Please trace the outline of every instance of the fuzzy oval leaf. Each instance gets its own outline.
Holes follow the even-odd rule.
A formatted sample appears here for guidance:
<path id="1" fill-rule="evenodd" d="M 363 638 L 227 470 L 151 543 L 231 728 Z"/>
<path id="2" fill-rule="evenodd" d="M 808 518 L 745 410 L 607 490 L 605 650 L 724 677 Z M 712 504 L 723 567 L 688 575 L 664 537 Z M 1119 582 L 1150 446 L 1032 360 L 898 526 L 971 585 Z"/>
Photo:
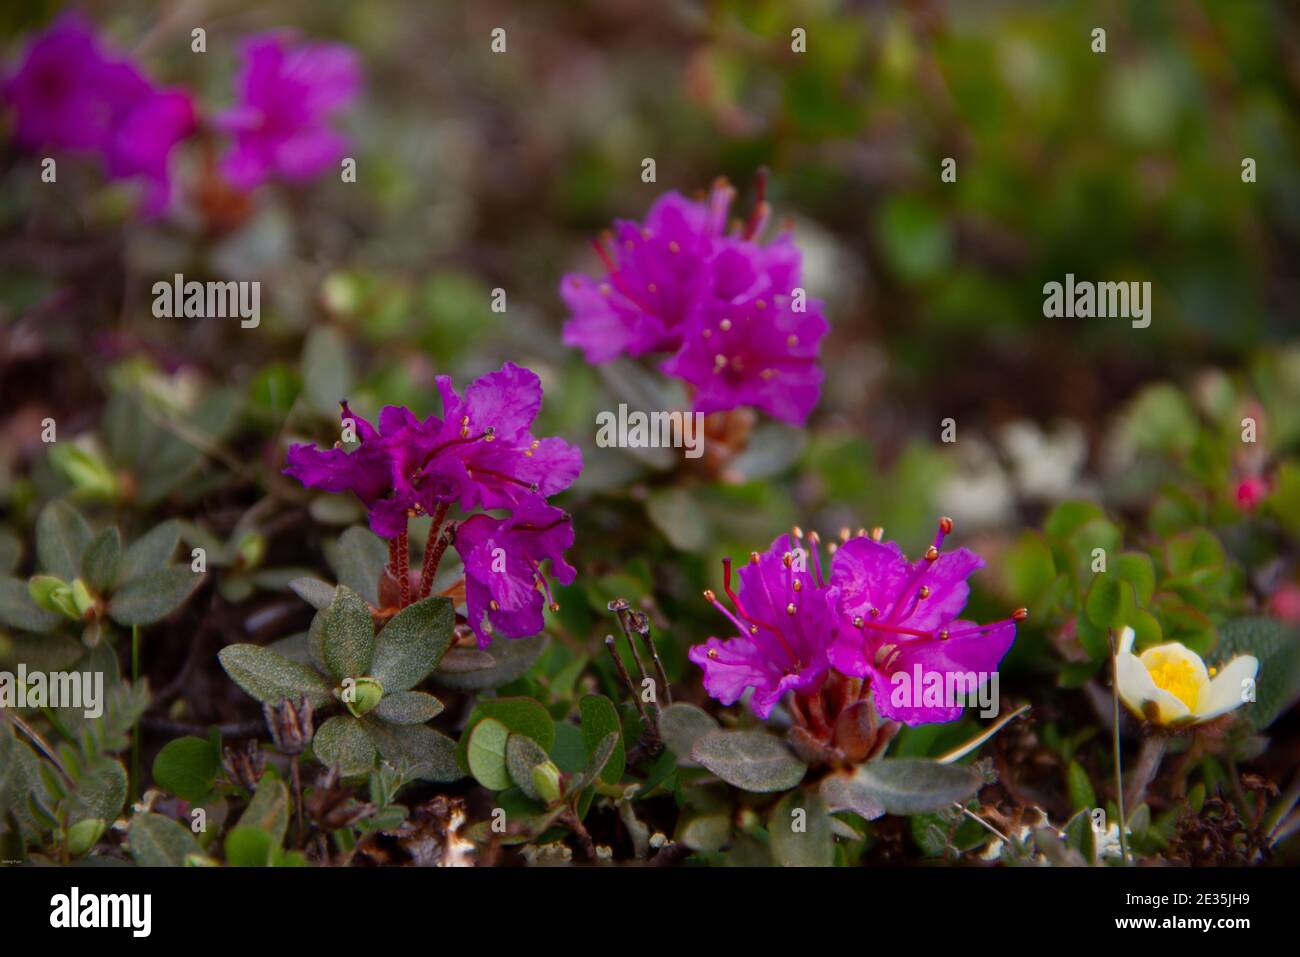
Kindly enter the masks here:
<path id="1" fill-rule="evenodd" d="M 426 693 L 417 691 L 401 691 L 385 695 L 373 713 L 377 718 L 390 723 L 400 725 L 422 724 L 434 718 L 444 710 L 442 703 L 435 697 Z"/>
<path id="2" fill-rule="evenodd" d="M 311 577 L 297 577 L 288 582 L 288 587 L 296 594 L 310 605 L 318 610 L 328 607 L 335 597 L 336 587 L 322 580 Z"/>
<path id="3" fill-rule="evenodd" d="M 1255 701 L 1244 706 L 1240 712 L 1255 729 L 1265 729 L 1300 697 L 1300 628 L 1277 619 L 1263 618 L 1244 618 L 1230 621 L 1219 629 L 1219 641 L 1212 660 L 1221 670 L 1234 656 L 1247 654 L 1255 657 L 1259 663 L 1255 689 Z"/>
<path id="4" fill-rule="evenodd" d="M 388 549 L 385 541 L 363 526 L 354 526 L 344 531 L 339 539 L 333 564 L 338 582 L 351 588 L 372 605 L 379 605 L 378 588 L 388 558 Z"/>
<path id="5" fill-rule="evenodd" d="M 51 630 L 65 620 L 61 615 L 46 610 L 37 605 L 32 599 L 27 581 L 5 576 L 0 578 L 0 625 L 28 632 L 43 633 Z"/>
<path id="6" fill-rule="evenodd" d="M 185 736 L 168 742 L 159 752 L 152 765 L 152 773 L 155 783 L 174 795 L 188 801 L 200 801 L 211 791 L 219 766 L 219 757 L 211 741 L 195 736 Z"/>
<path id="7" fill-rule="evenodd" d="M 290 805 L 287 785 L 283 781 L 268 775 L 263 775 L 257 786 L 248 806 L 239 818 L 238 825 L 256 828 L 269 835 L 276 846 L 282 843 L 287 832 L 290 815 Z"/>
<path id="8" fill-rule="evenodd" d="M 118 579 L 122 555 L 120 534 L 115 526 L 109 526 L 96 535 L 87 547 L 82 560 L 82 574 L 87 584 L 97 593 L 105 593 L 113 587 Z"/>
<path id="9" fill-rule="evenodd" d="M 714 730 L 702 735 L 691 748 L 692 759 L 728 783 L 747 791 L 758 792 L 784 791 L 795 786 L 802 780 L 807 768 L 790 750 L 782 740 L 766 732 Z"/>
<path id="10" fill-rule="evenodd" d="M 494 641 L 484 652 L 492 658 L 494 663 L 491 667 L 451 672 L 439 670 L 435 672 L 434 679 L 439 685 L 455 690 L 476 691 L 500 687 L 523 675 L 544 650 L 548 642 L 548 636 L 543 633 L 530 638 Z"/>
<path id="11" fill-rule="evenodd" d="M 980 775 L 970 767 L 917 758 L 887 758 L 861 765 L 849 774 L 834 775 L 822 781 L 821 794 L 833 809 L 850 809 L 870 819 L 881 814 L 910 815 L 934 812 L 970 798 L 977 792 L 981 783 Z"/>
<path id="12" fill-rule="evenodd" d="M 617 784 L 625 771 L 626 755 L 621 722 L 616 707 L 610 699 L 603 695 L 594 694 L 585 696 L 580 700 L 581 731 L 588 757 L 593 756 L 604 738 L 612 732 L 616 737 L 615 746 L 600 776 L 606 783 Z"/>
<path id="13" fill-rule="evenodd" d="M 168 562 L 175 551 L 181 536 L 182 522 L 172 519 L 159 524 L 133 543 L 127 550 L 122 559 L 120 571 L 120 580 L 126 582 L 143 574 L 158 569 Z"/>
<path id="14" fill-rule="evenodd" d="M 834 842 L 831 820 L 826 802 L 819 794 L 793 790 L 783 797 L 773 809 L 768 824 L 772 855 L 779 865 L 789 867 L 831 867 L 834 862 Z"/>
<path id="15" fill-rule="evenodd" d="M 318 613 L 322 656 L 329 670 L 336 679 L 365 676 L 369 674 L 375 653 L 375 634 L 369 606 L 357 593 L 345 586 L 339 586 L 329 606 Z"/>
<path id="16" fill-rule="evenodd" d="M 91 529 L 79 512 L 66 502 L 57 499 L 45 506 L 38 515 L 36 526 L 36 546 L 39 565 L 43 571 L 70 582 L 79 576 L 83 555 L 92 538 Z"/>
<path id="17" fill-rule="evenodd" d="M 532 739 L 524 735 L 510 734 L 506 744 L 506 765 L 509 778 L 532 800 L 542 800 L 533 781 L 533 768 L 549 760 L 546 751 Z"/>
<path id="18" fill-rule="evenodd" d="M 429 597 L 408 606 L 388 621 L 376 638 L 370 674 L 390 692 L 407 690 L 425 678 L 438 666 L 452 639 L 455 617 L 451 600 L 444 597 Z"/>
<path id="19" fill-rule="evenodd" d="M 282 700 L 306 697 L 314 707 L 319 707 L 332 699 L 332 688 L 322 675 L 310 667 L 290 660 L 261 646 L 246 644 L 229 645 L 218 653 L 219 661 L 228 674 L 241 689 L 260 702 L 278 705 Z"/>
<path id="20" fill-rule="evenodd" d="M 587 766 L 571 779 L 566 790 L 566 797 L 578 794 L 595 782 L 605 769 L 619 743 L 621 735 L 617 732 L 611 732 L 604 737 L 593 750 Z"/>
<path id="21" fill-rule="evenodd" d="M 336 715 L 325 722 L 316 732 L 311 748 L 318 759 L 327 767 L 337 767 L 344 778 L 368 773 L 373 768 L 376 756 L 376 748 L 359 721 L 349 715 Z"/>
<path id="22" fill-rule="evenodd" d="M 408 725 L 397 725 L 374 719 L 373 714 L 366 716 L 362 723 L 384 760 L 412 778 L 434 782 L 449 782 L 457 780 L 463 776 L 457 764 L 455 752 L 456 744 L 452 739 L 424 724 Z"/>
<path id="23" fill-rule="evenodd" d="M 204 580 L 205 574 L 191 571 L 189 566 L 171 565 L 141 575 L 125 583 L 113 596 L 108 607 L 108 613 L 117 623 L 125 626 L 148 625 L 164 619 L 182 606 Z"/>
<path id="24" fill-rule="evenodd" d="M 684 702 L 678 702 L 667 707 L 661 714 L 659 722 L 659 732 L 664 743 L 677 759 L 680 766 L 696 766 L 690 759 L 691 750 L 698 739 L 719 727 L 717 720 L 696 705 Z"/>
<path id="25" fill-rule="evenodd" d="M 132 818 L 128 836 L 132 857 L 136 864 L 147 867 L 185 867 L 187 857 L 192 854 L 201 854 L 202 850 L 190 831 L 174 820 L 155 813 L 144 813 Z"/>
<path id="26" fill-rule="evenodd" d="M 510 732 L 504 724 L 492 718 L 485 718 L 474 727 L 469 738 L 467 759 L 470 772 L 481 785 L 493 791 L 500 791 L 509 787 L 512 781 L 506 766 L 506 748 Z"/>

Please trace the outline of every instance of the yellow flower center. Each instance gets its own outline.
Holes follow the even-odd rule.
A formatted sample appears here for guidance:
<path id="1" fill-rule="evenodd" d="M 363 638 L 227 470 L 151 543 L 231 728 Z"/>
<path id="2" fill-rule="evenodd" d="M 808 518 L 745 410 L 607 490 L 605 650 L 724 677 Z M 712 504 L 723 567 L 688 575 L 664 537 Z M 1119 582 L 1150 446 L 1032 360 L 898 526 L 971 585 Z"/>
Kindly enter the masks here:
<path id="1" fill-rule="evenodd" d="M 1200 689 L 1196 672 L 1191 663 L 1181 658 L 1163 657 L 1147 666 L 1149 673 L 1156 686 L 1172 694 L 1183 702 L 1190 710 L 1194 710 L 1198 702 Z"/>

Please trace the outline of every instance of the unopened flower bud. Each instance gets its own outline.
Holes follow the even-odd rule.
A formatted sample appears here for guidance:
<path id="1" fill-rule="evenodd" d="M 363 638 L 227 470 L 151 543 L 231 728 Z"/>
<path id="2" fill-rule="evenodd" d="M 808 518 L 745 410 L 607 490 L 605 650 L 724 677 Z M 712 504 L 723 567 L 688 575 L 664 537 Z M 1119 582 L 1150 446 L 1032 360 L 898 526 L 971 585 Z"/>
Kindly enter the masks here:
<path id="1" fill-rule="evenodd" d="M 52 466 L 83 496 L 100 499 L 113 499 L 117 497 L 118 487 L 117 477 L 98 449 L 90 443 L 78 441 L 58 443 L 50 451 L 49 460 Z"/>
<path id="2" fill-rule="evenodd" d="M 532 782 L 540 797 L 549 804 L 557 802 L 562 796 L 560 769 L 551 761 L 547 761 L 533 767 L 531 772 Z"/>
<path id="3" fill-rule="evenodd" d="M 77 609 L 72 587 L 58 577 L 47 575 L 38 575 L 30 579 L 28 587 L 29 595 L 38 606 L 48 611 L 64 615 L 75 620 L 81 617 Z"/>
<path id="4" fill-rule="evenodd" d="M 359 717 L 372 711 L 380 702 L 384 693 L 382 685 L 374 679 L 369 677 L 361 677 L 353 680 L 350 686 L 346 685 L 338 694 L 347 708 L 355 717 Z"/>
<path id="5" fill-rule="evenodd" d="M 66 835 L 66 846 L 69 853 L 74 858 L 82 856 L 92 849 L 106 830 L 106 822 L 99 818 L 89 818 L 80 821 L 70 827 Z"/>

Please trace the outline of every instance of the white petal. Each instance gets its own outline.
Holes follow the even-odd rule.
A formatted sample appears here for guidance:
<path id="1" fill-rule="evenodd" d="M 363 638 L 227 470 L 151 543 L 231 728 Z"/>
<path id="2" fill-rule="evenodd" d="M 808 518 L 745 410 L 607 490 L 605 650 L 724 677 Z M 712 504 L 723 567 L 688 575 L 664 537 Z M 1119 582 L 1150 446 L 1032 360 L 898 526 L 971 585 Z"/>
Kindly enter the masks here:
<path id="1" fill-rule="evenodd" d="M 1202 691 L 1194 713 L 1199 720 L 1208 720 L 1231 711 L 1245 703 L 1243 699 L 1244 682 L 1255 679 L 1258 669 L 1258 661 L 1254 656 L 1244 655 L 1232 659 Z"/>
<path id="2" fill-rule="evenodd" d="M 1135 630 L 1131 627 L 1127 626 L 1120 632 L 1118 647 L 1118 652 L 1120 655 L 1131 654 L 1135 638 Z"/>
<path id="3" fill-rule="evenodd" d="M 1207 669 L 1201 657 L 1181 643 L 1175 642 L 1168 642 L 1148 649 L 1141 654 L 1140 659 L 1145 666 L 1150 669 L 1166 661 L 1176 661 L 1185 663 L 1192 669 L 1198 689 L 1203 690 L 1210 680 Z"/>
<path id="4" fill-rule="evenodd" d="M 1167 724 L 1188 716 L 1190 711 L 1186 704 L 1174 695 L 1156 686 L 1148 670 L 1141 660 L 1131 654 L 1117 655 L 1116 664 L 1117 680 L 1120 697 L 1133 712 L 1143 718 L 1147 717 L 1146 704 L 1153 701 L 1157 707 L 1157 724 Z"/>

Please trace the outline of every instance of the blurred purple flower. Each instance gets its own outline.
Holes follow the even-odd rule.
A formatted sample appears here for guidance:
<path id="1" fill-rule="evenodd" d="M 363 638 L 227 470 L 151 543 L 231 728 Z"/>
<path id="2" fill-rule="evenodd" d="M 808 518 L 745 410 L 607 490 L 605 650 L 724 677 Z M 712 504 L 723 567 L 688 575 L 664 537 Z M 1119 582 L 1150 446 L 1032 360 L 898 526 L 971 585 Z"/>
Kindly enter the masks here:
<path id="1" fill-rule="evenodd" d="M 100 153 L 111 179 L 143 178 L 144 182 L 144 207 L 152 215 L 162 211 L 170 200 L 169 161 L 174 146 L 194 131 L 195 110 L 187 92 L 158 88 L 129 60 L 111 58 L 101 46 L 91 26 L 76 14 L 65 14 L 31 42 L 21 65 L 3 82 L 3 97 L 15 110 L 15 140 L 27 149 L 50 149 Z"/>
<path id="2" fill-rule="evenodd" d="M 709 591 L 705 595 L 737 628 L 738 636 L 724 641 L 715 637 L 690 649 L 687 656 L 704 670 L 704 686 L 708 693 L 726 706 L 738 701 L 747 689 L 754 689 L 749 706 L 759 718 L 767 718 L 778 701 L 790 690 L 806 696 L 818 692 L 830 669 L 827 653 L 837 629 L 836 603 L 838 591 L 810 573 L 804 560 L 805 550 L 794 548 L 788 535 L 777 538 L 765 554 L 753 553 L 750 563 L 739 571 L 741 595 L 732 594 L 730 560 L 724 560 L 725 590 L 735 607 L 733 614 Z"/>
<path id="3" fill-rule="evenodd" d="M 1012 618 L 982 626 L 957 618 L 968 600 L 967 578 L 984 564 L 983 558 L 964 548 L 943 555 L 939 549 L 952 523 L 944 518 L 933 544 L 919 561 L 909 562 L 895 542 L 882 543 L 861 535 L 846 542 L 836 551 L 830 584 L 839 591 L 840 628 L 830 650 L 830 663 L 843 674 L 869 679 L 878 711 L 886 718 L 912 725 L 955 720 L 963 713 L 959 701 L 919 704 L 920 689 L 913 676 L 943 676 L 945 688 L 949 674 L 972 674 L 981 680 L 994 673 L 1015 639 L 1015 623 L 1026 614 L 1020 609 Z M 910 687 L 910 695 L 895 696 L 895 690 Z"/>
<path id="4" fill-rule="evenodd" d="M 238 104 L 217 117 L 217 126 L 232 135 L 234 142 L 221 163 L 222 172 L 232 185 L 246 190 L 255 187 L 275 176 L 296 183 L 312 178 L 334 164 L 345 152 L 348 141 L 329 126 L 330 119 L 353 99 L 361 84 L 360 67 L 355 53 L 343 44 L 293 43 L 284 34 L 270 33 L 246 38 L 241 45 L 243 65 L 237 80 Z"/>
<path id="5" fill-rule="evenodd" d="M 485 514 L 474 515 L 456 529 L 455 546 L 462 559 L 466 577 L 467 618 L 482 647 L 489 645 L 493 629 L 510 638 L 529 637 L 544 629 L 543 603 L 558 610 L 541 564 L 549 559 L 551 573 L 561 584 L 572 584 L 577 571 L 565 561 L 563 552 L 574 544 L 574 532 L 569 514 L 547 504 L 540 496 L 532 495 L 520 501 L 510 518 L 498 519 Z M 482 623 L 486 615 L 490 628 Z"/>
<path id="6" fill-rule="evenodd" d="M 606 270 L 599 279 L 573 273 L 563 278 L 560 292 L 571 313 L 563 332 L 565 344 L 581 348 L 589 362 L 606 362 L 623 355 L 636 356 L 651 352 L 676 352 L 660 369 L 686 382 L 693 389 L 695 410 L 708 414 L 751 405 L 791 424 L 803 424 L 817 400 L 823 373 L 817 363 L 820 341 L 829 329 L 818 300 L 808 300 L 801 287 L 801 253 L 787 230 L 767 244 L 757 240 L 766 222 L 769 207 L 761 199 L 744 228 L 725 235 L 727 214 L 735 192 L 729 184 L 718 182 L 704 201 L 692 202 L 673 192 L 663 196 L 652 206 L 644 225 L 618 220 L 612 233 L 595 245 Z"/>

